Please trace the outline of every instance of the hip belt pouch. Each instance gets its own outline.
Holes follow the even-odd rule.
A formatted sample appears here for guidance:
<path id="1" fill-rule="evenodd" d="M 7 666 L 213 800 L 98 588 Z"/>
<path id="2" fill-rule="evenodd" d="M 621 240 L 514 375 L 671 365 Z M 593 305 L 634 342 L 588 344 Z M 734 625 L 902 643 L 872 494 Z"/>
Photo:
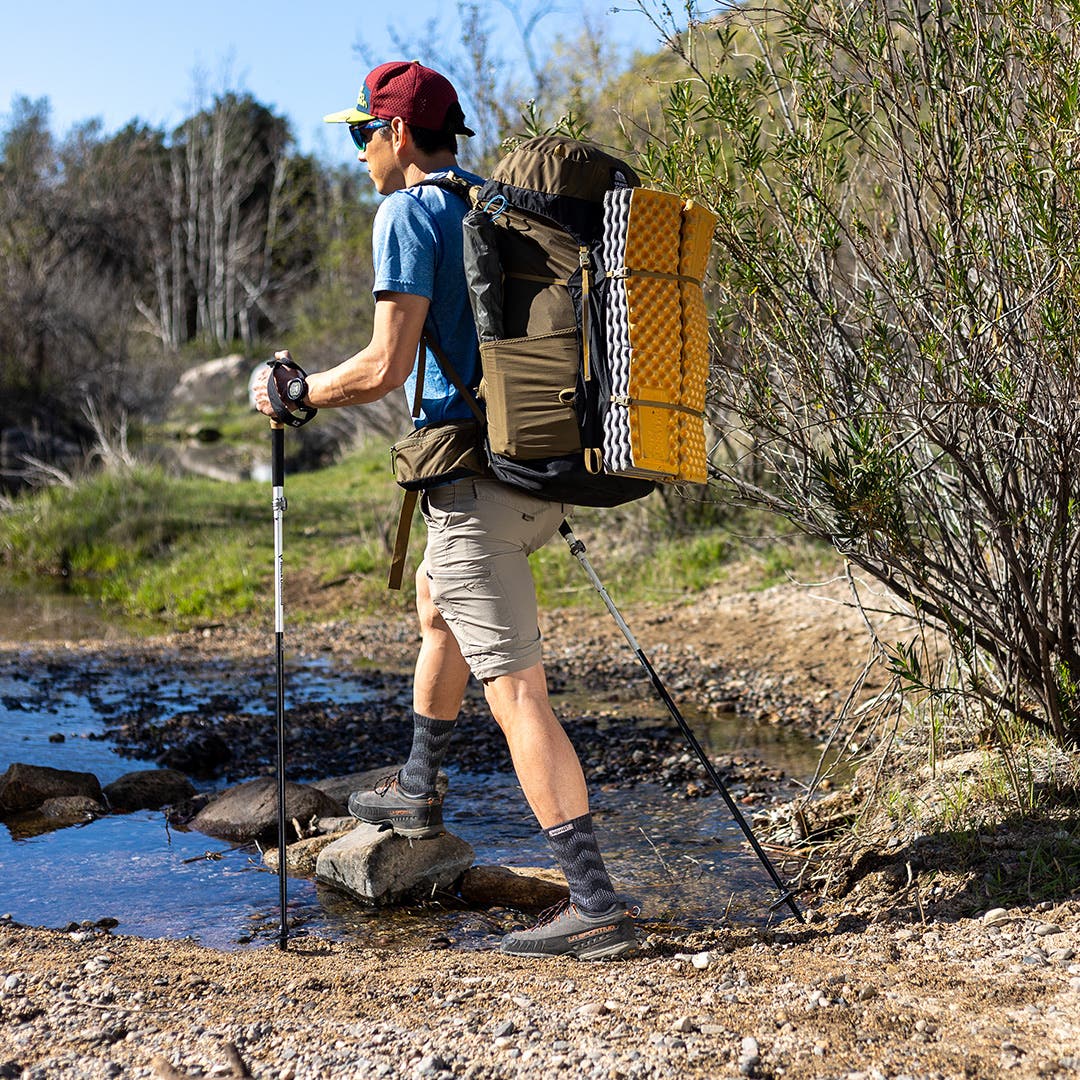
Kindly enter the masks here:
<path id="1" fill-rule="evenodd" d="M 478 422 L 468 419 L 424 426 L 411 432 L 390 448 L 396 481 L 405 490 L 417 490 L 471 476 L 485 475 L 487 471 Z"/>

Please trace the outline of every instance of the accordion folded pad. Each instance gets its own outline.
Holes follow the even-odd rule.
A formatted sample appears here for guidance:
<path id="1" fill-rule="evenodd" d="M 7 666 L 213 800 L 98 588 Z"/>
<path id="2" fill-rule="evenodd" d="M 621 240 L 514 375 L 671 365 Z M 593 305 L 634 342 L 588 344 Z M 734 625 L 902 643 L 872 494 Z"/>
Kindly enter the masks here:
<path id="1" fill-rule="evenodd" d="M 710 210 L 695 203 L 688 199 L 682 206 L 679 265 L 679 275 L 701 282 L 704 278 L 711 247 L 713 233 L 718 219 Z"/>
<path id="2" fill-rule="evenodd" d="M 612 285 L 606 326 L 612 375 L 612 406 L 605 423 L 605 461 L 609 470 L 670 481 L 705 482 L 707 474 L 703 411 L 708 373 L 708 320 L 701 283 L 707 265 L 715 219 L 709 210 L 670 194 L 637 187 L 605 196 L 605 248 Z"/>
<path id="3" fill-rule="evenodd" d="M 706 448 L 703 417 L 709 365 L 708 317 L 701 287 L 684 281 L 680 286 L 682 307 L 682 341 L 680 401 L 691 413 L 680 413 L 679 454 L 679 475 L 681 479 L 702 484 L 707 480 Z"/>
<path id="4" fill-rule="evenodd" d="M 628 269 L 672 274 L 677 273 L 680 259 L 682 200 L 671 194 L 644 188 L 637 188 L 626 191 L 630 207 L 622 264 Z"/>

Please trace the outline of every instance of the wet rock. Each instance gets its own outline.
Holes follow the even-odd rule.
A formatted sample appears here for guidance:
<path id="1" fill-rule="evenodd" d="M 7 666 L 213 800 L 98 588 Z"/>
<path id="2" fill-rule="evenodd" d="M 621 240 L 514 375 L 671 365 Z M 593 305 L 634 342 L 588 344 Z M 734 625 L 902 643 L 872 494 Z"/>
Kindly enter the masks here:
<path id="1" fill-rule="evenodd" d="M 433 888 L 450 889 L 472 864 L 474 852 L 471 846 L 449 832 L 430 839 L 412 840 L 375 826 L 360 824 L 353 830 L 325 848 L 318 857 L 315 879 L 369 903 L 381 905 L 395 903 L 431 893 Z"/>
<path id="2" fill-rule="evenodd" d="M 569 890 L 562 875 L 558 871 L 540 868 L 515 868 L 487 865 L 470 867 L 461 879 L 460 894 L 465 901 L 474 906 L 504 906 L 527 912 L 543 910 L 569 897 Z"/>
<path id="3" fill-rule="evenodd" d="M 216 731 L 202 730 L 193 733 L 177 745 L 167 749 L 157 758 L 156 763 L 163 767 L 177 770 L 183 773 L 200 777 L 210 777 L 232 760 L 232 752 L 226 742 Z"/>
<path id="4" fill-rule="evenodd" d="M 92 774 L 21 763 L 13 763 L 0 777 L 0 816 L 38 808 L 48 799 L 66 796 L 84 796 L 99 803 L 103 801 L 103 794 L 97 778 Z"/>
<path id="5" fill-rule="evenodd" d="M 184 829 L 189 828 L 192 821 L 200 812 L 212 802 L 215 796 L 211 793 L 204 792 L 165 808 L 165 818 L 171 826 Z"/>
<path id="6" fill-rule="evenodd" d="M 69 822 L 77 822 L 91 820 L 107 812 L 105 806 L 93 799 L 82 795 L 52 797 L 42 803 L 39 811 L 42 816 L 51 820 Z"/>
<path id="7" fill-rule="evenodd" d="M 195 795 L 195 788 L 184 774 L 172 769 L 130 771 L 104 787 L 104 793 L 111 807 L 116 810 L 131 811 L 142 809 L 159 809 L 164 806 L 176 804 Z"/>
<path id="8" fill-rule="evenodd" d="M 348 819 L 353 823 L 349 829 L 330 834 L 324 834 L 288 843 L 286 849 L 286 873 L 291 876 L 311 878 L 315 876 L 318 856 L 328 845 L 346 835 L 357 824 L 355 819 Z M 279 867 L 279 849 L 275 847 L 266 849 L 263 854 L 263 862 L 272 871 L 277 872 Z"/>
<path id="9" fill-rule="evenodd" d="M 191 828 L 217 838 L 237 842 L 251 841 L 274 842 L 277 836 L 277 783 L 274 777 L 264 777 L 241 784 L 227 790 L 214 799 L 190 821 Z M 311 786 L 287 782 L 286 787 L 286 820 L 291 823 L 295 819 L 303 825 L 316 816 L 341 816 L 345 809 L 328 795 Z"/>

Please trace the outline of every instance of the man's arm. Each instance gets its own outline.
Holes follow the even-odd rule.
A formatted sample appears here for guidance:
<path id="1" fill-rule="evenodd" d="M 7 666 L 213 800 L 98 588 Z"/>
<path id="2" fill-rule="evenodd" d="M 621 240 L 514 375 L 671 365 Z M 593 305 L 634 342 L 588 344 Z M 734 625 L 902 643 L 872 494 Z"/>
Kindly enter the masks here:
<path id="1" fill-rule="evenodd" d="M 380 292 L 376 299 L 372 338 L 367 347 L 329 370 L 313 373 L 307 377 L 308 391 L 303 403 L 320 409 L 366 403 L 378 400 L 405 383 L 414 364 L 430 302 L 426 297 L 406 293 Z M 254 393 L 256 405 L 261 412 L 271 416 L 273 412 L 264 386 L 256 386 Z M 279 359 L 289 359 L 287 351 L 274 354 Z"/>

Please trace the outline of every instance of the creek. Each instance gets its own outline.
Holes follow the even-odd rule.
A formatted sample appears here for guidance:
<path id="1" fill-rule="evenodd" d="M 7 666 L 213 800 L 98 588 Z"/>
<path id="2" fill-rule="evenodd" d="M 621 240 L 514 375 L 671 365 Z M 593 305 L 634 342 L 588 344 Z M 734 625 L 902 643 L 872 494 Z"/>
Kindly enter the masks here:
<path id="1" fill-rule="evenodd" d="M 117 932 L 157 938 L 188 938 L 225 950 L 274 941 L 277 927 L 277 878 L 265 869 L 254 846 L 234 847 L 201 834 L 169 827 L 161 811 L 106 816 L 83 825 L 27 834 L 12 823 L 0 830 L 0 911 L 20 923 L 56 927 L 108 917 L 118 920 Z M 251 713 L 265 712 L 267 753 L 273 753 L 275 685 L 267 670 L 239 670 L 223 661 L 171 666 L 167 658 L 154 667 L 117 663 L 90 652 L 75 678 L 59 675 L 39 649 L 23 652 L 11 645 L 0 651 L 0 771 L 14 761 L 93 772 L 103 785 L 127 772 L 154 766 L 125 756 L 102 734 L 133 696 L 152 694 L 160 722 L 228 697 L 242 697 Z M 731 918 L 764 925 L 777 892 L 718 796 L 679 799 L 658 782 L 592 785 L 592 806 L 601 848 L 618 887 L 643 907 L 645 921 L 693 929 Z M 371 911 L 307 879 L 289 880 L 290 924 L 299 932 L 387 947 L 400 942 L 458 948 L 491 948 L 510 918 L 462 908 L 449 900 L 396 911 Z M 445 806 L 446 827 L 474 845 L 477 863 L 550 867 L 552 859 L 510 771 L 459 771 L 449 760 L 450 793 Z M 795 780 L 812 775 L 821 750 L 815 743 L 783 729 L 751 726 L 732 715 L 697 713 L 687 701 L 679 703 L 709 753 L 756 757 Z M 0 639 L 16 641 L 101 638 L 105 629 L 84 606 L 53 597 L 46 608 L 0 602 Z M 371 681 L 319 658 L 290 658 L 287 671 L 287 709 L 331 700 L 337 709 L 371 701 Z M 660 704 L 642 704 L 653 693 L 644 678 L 633 712 L 643 725 L 671 733 L 671 754 L 688 749 Z M 735 796 L 746 795 L 745 785 L 734 785 Z M 578 692 L 574 708 L 587 703 Z"/>

